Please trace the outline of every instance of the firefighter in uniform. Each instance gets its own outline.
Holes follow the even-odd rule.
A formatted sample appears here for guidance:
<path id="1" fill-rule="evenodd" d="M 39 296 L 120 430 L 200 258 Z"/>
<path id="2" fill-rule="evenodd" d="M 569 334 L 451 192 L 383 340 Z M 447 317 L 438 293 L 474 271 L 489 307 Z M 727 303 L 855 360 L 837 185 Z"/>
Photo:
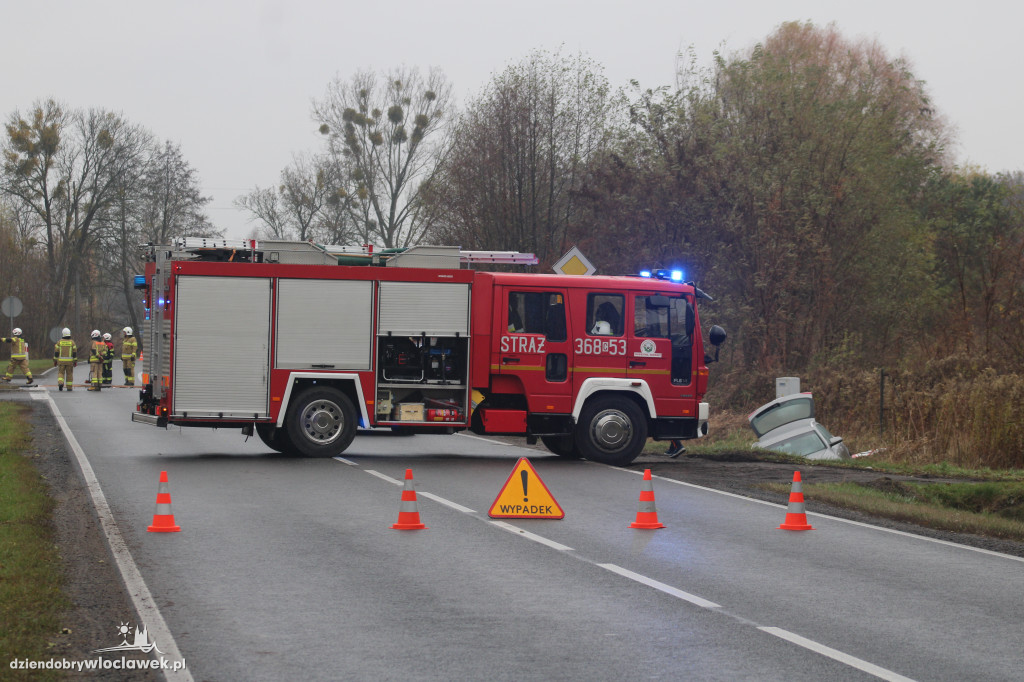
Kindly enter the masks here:
<path id="1" fill-rule="evenodd" d="M 21 328 L 13 328 L 11 337 L 0 338 L 0 343 L 11 343 L 11 352 L 10 361 L 3 379 L 4 383 L 9 383 L 13 377 L 13 373 L 16 368 L 20 368 L 21 372 L 26 376 L 26 386 L 33 383 L 32 373 L 29 367 L 28 344 L 22 337 L 22 332 Z"/>
<path id="2" fill-rule="evenodd" d="M 103 373 L 102 382 L 104 386 L 112 386 L 112 364 L 114 356 L 114 344 L 110 333 L 104 333 L 102 338 L 107 348 L 107 353 L 103 362 Z"/>
<path id="3" fill-rule="evenodd" d="M 53 360 L 55 365 L 58 369 L 58 390 L 63 391 L 66 385 L 69 392 L 73 390 L 73 368 L 77 366 L 77 345 L 71 337 L 70 329 L 64 328 L 62 332 L 62 338 L 55 344 Z"/>
<path id="4" fill-rule="evenodd" d="M 131 327 L 124 327 L 123 331 L 124 339 L 122 343 L 121 354 L 125 383 L 128 386 L 134 386 L 135 372 L 134 368 L 137 355 L 137 340 L 133 335 L 133 331 Z"/>
<path id="5" fill-rule="evenodd" d="M 108 353 L 108 348 L 102 339 L 99 330 L 94 330 L 91 334 L 91 342 L 89 362 L 90 364 L 90 384 L 89 391 L 100 391 L 101 389 L 103 366 Z"/>

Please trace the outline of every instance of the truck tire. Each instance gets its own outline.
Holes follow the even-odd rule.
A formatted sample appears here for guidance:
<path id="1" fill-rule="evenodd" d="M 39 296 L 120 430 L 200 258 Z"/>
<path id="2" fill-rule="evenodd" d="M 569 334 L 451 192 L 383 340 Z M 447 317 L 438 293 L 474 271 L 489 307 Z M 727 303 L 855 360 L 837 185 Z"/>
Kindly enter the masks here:
<path id="1" fill-rule="evenodd" d="M 358 426 L 356 411 L 348 397 L 339 390 L 329 387 L 314 387 L 301 392 L 289 408 L 285 423 L 288 438 L 296 453 L 308 457 L 332 457 L 340 454 L 351 444 Z"/>
<path id="2" fill-rule="evenodd" d="M 294 450 L 287 433 L 286 427 L 277 428 L 272 424 L 266 424 L 260 423 L 255 426 L 256 432 L 262 442 L 269 447 L 279 453 L 286 454 L 293 454 Z"/>
<path id="3" fill-rule="evenodd" d="M 566 435 L 564 436 L 541 436 L 540 439 L 547 449 L 558 456 L 568 459 L 579 459 L 581 455 L 575 444 L 575 439 L 573 435 Z"/>
<path id="4" fill-rule="evenodd" d="M 588 403 L 582 410 L 576 431 L 576 446 L 581 456 L 587 459 L 616 466 L 623 466 L 632 462 L 642 451 L 647 439 L 647 423 L 643 410 L 634 402 L 627 397 L 601 396 Z"/>

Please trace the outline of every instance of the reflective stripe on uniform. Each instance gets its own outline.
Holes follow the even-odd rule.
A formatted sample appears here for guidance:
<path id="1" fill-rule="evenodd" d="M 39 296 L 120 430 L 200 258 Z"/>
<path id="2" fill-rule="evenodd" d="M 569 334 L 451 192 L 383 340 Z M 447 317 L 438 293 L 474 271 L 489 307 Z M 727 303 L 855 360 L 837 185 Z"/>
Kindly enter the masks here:
<path id="1" fill-rule="evenodd" d="M 69 339 L 63 339 L 57 343 L 58 355 L 58 359 L 66 361 L 73 360 L 76 354 L 76 347 L 75 342 Z"/>
<path id="2" fill-rule="evenodd" d="M 25 359 L 27 355 L 27 343 L 21 337 L 14 337 L 4 340 L 8 341 L 12 344 L 11 359 Z"/>
<path id="3" fill-rule="evenodd" d="M 133 337 L 128 337 L 123 341 L 122 348 L 122 352 L 121 356 L 123 360 L 130 359 L 134 359 L 137 353 L 137 340 Z"/>

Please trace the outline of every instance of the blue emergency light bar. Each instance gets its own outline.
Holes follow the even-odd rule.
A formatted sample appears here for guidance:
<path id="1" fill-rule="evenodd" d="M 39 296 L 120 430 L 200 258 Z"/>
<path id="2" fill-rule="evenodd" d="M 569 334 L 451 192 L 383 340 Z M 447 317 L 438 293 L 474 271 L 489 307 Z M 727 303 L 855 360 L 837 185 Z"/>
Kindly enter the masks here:
<path id="1" fill-rule="evenodd" d="M 679 269 L 670 270 L 666 269 L 659 269 L 657 270 L 644 270 L 640 271 L 639 276 L 645 278 L 650 278 L 664 280 L 670 280 L 676 282 L 683 282 L 683 270 Z"/>
<path id="2" fill-rule="evenodd" d="M 147 287 L 146 279 L 145 275 L 134 275 L 133 280 L 133 284 L 135 289 L 143 289 Z"/>

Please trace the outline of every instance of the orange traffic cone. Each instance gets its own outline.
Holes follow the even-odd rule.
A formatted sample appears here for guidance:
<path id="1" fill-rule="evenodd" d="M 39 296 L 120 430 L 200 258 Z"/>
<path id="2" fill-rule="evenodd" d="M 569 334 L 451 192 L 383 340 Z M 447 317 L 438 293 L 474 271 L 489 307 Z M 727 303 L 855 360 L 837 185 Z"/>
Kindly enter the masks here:
<path id="1" fill-rule="evenodd" d="M 428 528 L 421 522 L 417 508 L 417 498 L 415 490 L 413 486 L 413 477 L 411 469 L 407 469 L 405 475 L 405 485 L 401 497 L 400 509 L 397 522 L 390 527 L 394 529 L 409 530 L 424 529 Z"/>
<path id="2" fill-rule="evenodd" d="M 803 493 L 802 492 L 801 475 L 799 471 L 795 471 L 793 479 L 788 508 L 784 523 L 777 528 L 781 529 L 798 531 L 807 530 L 813 530 L 813 527 L 807 523 Z"/>
<path id="3" fill-rule="evenodd" d="M 652 479 L 650 469 L 645 469 L 643 479 L 642 487 L 639 498 L 639 506 L 636 520 L 628 527 L 643 529 L 656 529 L 665 527 L 658 519 L 655 504 Z"/>
<path id="4" fill-rule="evenodd" d="M 171 508 L 171 497 L 169 491 L 168 475 L 166 471 L 161 471 L 158 492 L 156 502 L 156 508 L 153 519 L 153 523 L 147 529 L 148 532 L 177 532 L 182 529 L 175 524 L 174 517 Z"/>

